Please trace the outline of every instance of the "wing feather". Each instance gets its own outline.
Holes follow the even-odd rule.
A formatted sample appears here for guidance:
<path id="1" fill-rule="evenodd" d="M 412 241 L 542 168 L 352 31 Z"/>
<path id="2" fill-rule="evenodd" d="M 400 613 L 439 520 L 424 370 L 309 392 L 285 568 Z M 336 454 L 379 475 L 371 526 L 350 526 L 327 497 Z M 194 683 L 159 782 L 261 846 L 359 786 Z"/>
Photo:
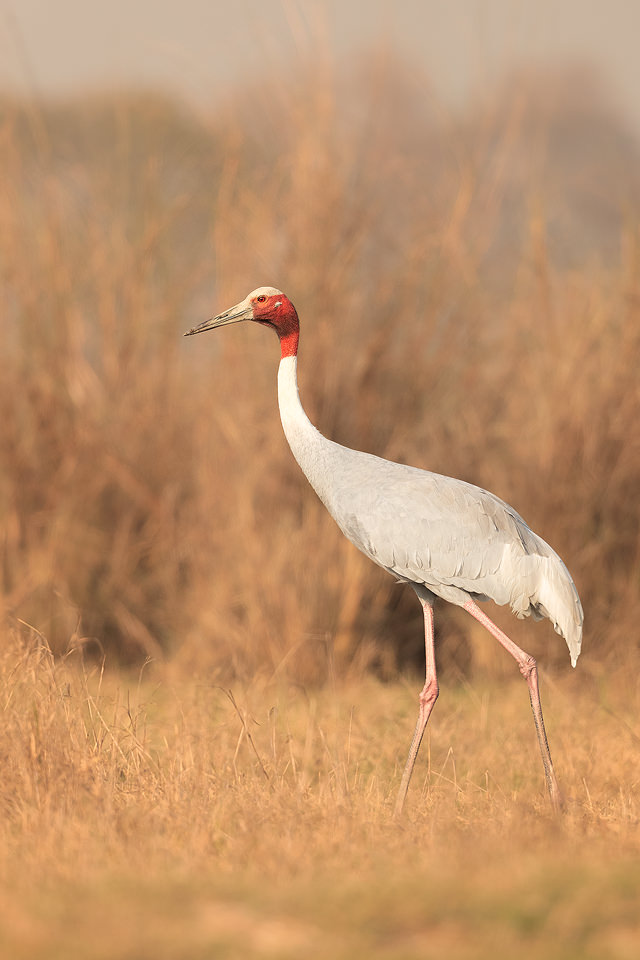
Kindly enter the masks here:
<path id="1" fill-rule="evenodd" d="M 339 461 L 332 475 L 331 495 L 322 498 L 343 532 L 365 554 L 399 579 L 425 585 L 430 591 L 448 601 L 462 605 L 471 596 L 510 605 L 516 616 L 547 616 L 567 639 L 574 664 L 579 652 L 582 621 L 582 610 L 575 586 L 562 560 L 545 541 L 536 535 L 514 509 L 489 491 L 468 483 L 350 450 L 351 457 Z"/>

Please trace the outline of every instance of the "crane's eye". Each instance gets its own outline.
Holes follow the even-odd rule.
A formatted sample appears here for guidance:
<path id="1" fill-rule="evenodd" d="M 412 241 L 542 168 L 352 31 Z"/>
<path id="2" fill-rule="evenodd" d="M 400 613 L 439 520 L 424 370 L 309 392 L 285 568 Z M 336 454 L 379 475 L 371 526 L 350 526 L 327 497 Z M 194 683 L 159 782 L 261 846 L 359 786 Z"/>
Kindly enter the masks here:
<path id="1" fill-rule="evenodd" d="M 265 302 L 267 298 L 263 295 L 261 295 L 256 298 L 257 300 L 257 302 Z"/>

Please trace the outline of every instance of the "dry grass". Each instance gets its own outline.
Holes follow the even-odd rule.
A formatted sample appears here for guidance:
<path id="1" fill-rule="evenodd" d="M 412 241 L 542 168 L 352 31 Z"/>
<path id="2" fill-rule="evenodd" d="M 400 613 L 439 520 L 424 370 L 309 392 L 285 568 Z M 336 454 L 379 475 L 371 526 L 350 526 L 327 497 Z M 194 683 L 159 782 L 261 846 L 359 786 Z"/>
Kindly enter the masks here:
<path id="1" fill-rule="evenodd" d="M 382 684 L 374 679 L 318 690 L 262 683 L 225 689 L 166 667 L 149 666 L 137 676 L 113 675 L 79 663 L 77 653 L 57 662 L 38 641 L 11 640 L 0 664 L 3 698 L 0 858 L 0 951 L 14 958 L 259 956 L 488 957 L 499 951 L 530 957 L 632 957 L 640 927 L 637 909 L 640 846 L 637 765 L 638 684 L 625 687 L 624 706 L 611 707 L 609 686 L 545 676 L 546 705 L 555 759 L 567 799 L 567 813 L 558 822 L 550 816 L 523 682 L 444 688 L 412 787 L 408 815 L 400 825 L 391 822 L 393 801 L 414 719 L 415 692 L 408 683 Z"/>
<path id="2" fill-rule="evenodd" d="M 201 121 L 158 99 L 121 97 L 45 107 L 6 101 L 1 109 L 0 276 L 0 550 L 3 678 L 0 951 L 11 957 L 389 956 L 633 957 L 637 933 L 637 622 L 640 611 L 639 384 L 640 318 L 637 151 L 583 77 L 518 85 L 463 119 L 445 116 L 419 77 L 380 55 L 345 75 L 323 62 L 291 83 L 275 79 L 238 95 L 218 114 Z M 410 819 L 398 829 L 388 818 L 411 728 L 419 680 L 402 679 L 421 656 L 420 606 L 341 538 L 292 461 L 278 423 L 275 396 L 276 344 L 251 326 L 183 342 L 180 333 L 261 283 L 275 283 L 289 293 L 302 315 L 301 391 L 319 429 L 344 443 L 474 481 L 510 500 L 567 561 L 584 600 L 586 650 L 574 675 L 562 644 L 547 625 L 517 624 L 502 610 L 497 617 L 548 671 L 542 684 L 552 749 L 570 803 L 560 823 L 549 818 L 525 691 L 497 647 L 454 608 L 437 609 L 442 694 L 412 791 Z"/>

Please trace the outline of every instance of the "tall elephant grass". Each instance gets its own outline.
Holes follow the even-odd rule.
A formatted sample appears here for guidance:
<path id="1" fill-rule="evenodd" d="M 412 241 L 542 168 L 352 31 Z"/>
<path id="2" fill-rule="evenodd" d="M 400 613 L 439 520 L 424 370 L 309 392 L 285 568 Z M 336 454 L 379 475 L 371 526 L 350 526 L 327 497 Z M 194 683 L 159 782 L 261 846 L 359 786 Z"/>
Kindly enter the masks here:
<path id="1" fill-rule="evenodd" d="M 509 500 L 564 557 L 582 594 L 586 615 L 585 660 L 595 670 L 635 662 L 640 579 L 638 477 L 639 246 L 633 149 L 595 97 L 567 79 L 565 95 L 518 83 L 471 116 L 447 116 L 419 75 L 375 56 L 350 73 L 301 74 L 294 85 L 274 79 L 241 92 L 204 120 L 161 98 L 121 96 L 42 106 L 4 100 L 0 133 L 1 193 L 0 511 L 3 519 L 1 604 L 8 624 L 23 622 L 40 631 L 58 653 L 78 645 L 131 663 L 172 654 L 222 677 L 284 674 L 304 681 L 373 667 L 384 677 L 420 654 L 420 612 L 414 598 L 345 543 L 293 462 L 280 430 L 275 399 L 276 346 L 265 330 L 246 325 L 184 342 L 181 332 L 266 282 L 286 289 L 302 316 L 300 376 L 302 399 L 319 429 L 343 443 L 473 481 Z M 444 607 L 436 616 L 443 669 L 502 671 L 502 658 L 458 611 Z M 593 170 L 571 160 L 572 129 L 579 147 L 585 114 L 616 143 L 616 190 L 603 197 L 588 189 Z M 548 626 L 517 625 L 501 610 L 515 637 L 550 665 L 569 663 L 564 647 Z"/>

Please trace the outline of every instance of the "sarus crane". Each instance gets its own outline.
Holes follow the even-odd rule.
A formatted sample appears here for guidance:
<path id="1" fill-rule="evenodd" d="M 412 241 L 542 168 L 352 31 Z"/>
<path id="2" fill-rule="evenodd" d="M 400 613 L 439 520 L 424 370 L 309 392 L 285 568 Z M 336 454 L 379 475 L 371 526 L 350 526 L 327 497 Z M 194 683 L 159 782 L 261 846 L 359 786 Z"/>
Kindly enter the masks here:
<path id="1" fill-rule="evenodd" d="M 578 593 L 565 564 L 549 545 L 536 534 L 513 508 L 490 492 L 475 485 L 345 447 L 324 437 L 310 422 L 300 401 L 297 382 L 298 315 L 290 299 L 276 288 L 265 286 L 252 291 L 242 302 L 187 331 L 188 336 L 240 321 L 252 321 L 273 328 L 280 340 L 281 358 L 278 373 L 278 400 L 283 430 L 295 459 L 344 535 L 361 551 L 398 580 L 412 585 L 424 612 L 426 664 L 425 684 L 419 695 L 419 713 L 396 802 L 395 815 L 401 815 L 422 737 L 439 691 L 435 662 L 433 607 L 436 596 L 463 608 L 485 627 L 515 659 L 527 683 L 550 801 L 556 811 L 561 808 L 561 795 L 551 759 L 541 708 L 536 660 L 512 641 L 479 607 L 477 601 L 493 600 L 497 605 L 509 604 L 517 617 L 548 618 L 566 641 L 574 667 L 581 649 L 583 613 Z"/>

